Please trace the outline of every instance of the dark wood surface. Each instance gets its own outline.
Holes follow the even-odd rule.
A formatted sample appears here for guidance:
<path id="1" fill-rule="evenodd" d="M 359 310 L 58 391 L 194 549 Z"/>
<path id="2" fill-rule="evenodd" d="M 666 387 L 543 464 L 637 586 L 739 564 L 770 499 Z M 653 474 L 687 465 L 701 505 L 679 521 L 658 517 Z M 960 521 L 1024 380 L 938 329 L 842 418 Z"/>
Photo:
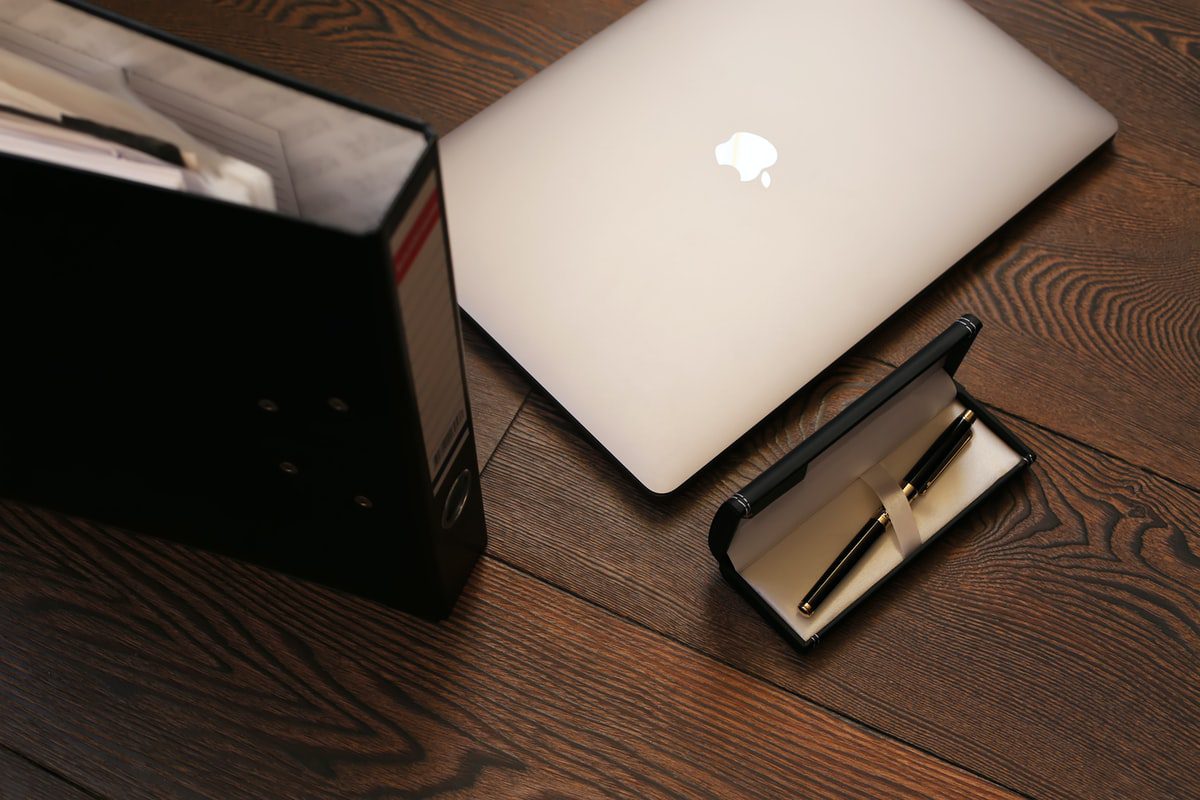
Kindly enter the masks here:
<path id="1" fill-rule="evenodd" d="M 1200 797 L 1200 162 L 1200 9 L 1193 1 L 973 0 L 976 7 L 1116 113 L 1122 127 L 1114 144 L 1076 170 L 675 495 L 659 499 L 639 490 L 479 333 L 468 329 L 467 358 L 492 543 L 451 621 L 439 625 L 214 556 L 12 503 L 0 505 L 0 797 L 875 796 Z M 714 505 L 847 404 L 966 309 L 988 323 L 959 377 L 1039 453 L 1040 461 L 924 554 L 807 656 L 793 654 L 718 577 L 704 542 Z M 426 118 L 446 132 L 637 4 L 628 0 L 555 3 L 548 0 L 176 0 L 104 0 L 122 13 L 348 95 Z"/>
<path id="2" fill-rule="evenodd" d="M 24 800 L 88 800 L 96 795 L 81 790 L 61 778 L 51 774 L 43 767 L 11 751 L 0 749 L 0 798 L 20 798 Z"/>

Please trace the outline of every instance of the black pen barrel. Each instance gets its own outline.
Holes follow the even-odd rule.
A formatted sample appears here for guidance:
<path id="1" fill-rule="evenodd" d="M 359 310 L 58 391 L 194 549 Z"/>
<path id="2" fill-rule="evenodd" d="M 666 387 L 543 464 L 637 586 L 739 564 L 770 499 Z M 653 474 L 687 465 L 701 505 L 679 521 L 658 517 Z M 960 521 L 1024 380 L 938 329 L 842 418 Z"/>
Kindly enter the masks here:
<path id="1" fill-rule="evenodd" d="M 808 617 L 830 592 L 835 588 L 886 528 L 886 513 L 868 522 L 834 560 L 801 601 L 800 611 Z"/>
<path id="2" fill-rule="evenodd" d="M 968 410 L 961 415 L 945 430 L 938 437 L 917 462 L 905 482 L 920 489 L 926 486 L 932 477 L 938 474 L 962 443 L 963 438 L 969 434 L 976 417 L 973 411 Z"/>

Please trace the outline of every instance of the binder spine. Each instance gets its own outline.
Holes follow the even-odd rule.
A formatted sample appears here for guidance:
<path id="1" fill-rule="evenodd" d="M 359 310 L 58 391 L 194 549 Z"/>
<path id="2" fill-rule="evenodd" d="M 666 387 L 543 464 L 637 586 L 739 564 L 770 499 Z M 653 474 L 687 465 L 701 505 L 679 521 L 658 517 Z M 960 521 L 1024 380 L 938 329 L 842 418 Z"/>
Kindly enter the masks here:
<path id="1" fill-rule="evenodd" d="M 437 169 L 426 175 L 408 212 L 391 237 L 390 255 L 399 303 L 402 329 L 430 480 L 436 495 L 446 477 L 446 466 L 463 447 L 468 426 L 467 397 L 461 362 L 461 347 L 457 309 L 450 272 Z"/>
<path id="2" fill-rule="evenodd" d="M 423 443 L 428 480 L 428 540 L 443 604 L 425 609 L 426 616 L 441 617 L 449 613 L 454 601 L 487 543 L 476 453 L 464 373 L 459 312 L 454 289 L 435 143 L 433 143 L 414 176 L 415 187 L 405 192 L 404 211 L 389 236 L 389 253 L 398 306 L 401 345 L 407 366 L 411 400 L 416 415 L 415 436 Z"/>

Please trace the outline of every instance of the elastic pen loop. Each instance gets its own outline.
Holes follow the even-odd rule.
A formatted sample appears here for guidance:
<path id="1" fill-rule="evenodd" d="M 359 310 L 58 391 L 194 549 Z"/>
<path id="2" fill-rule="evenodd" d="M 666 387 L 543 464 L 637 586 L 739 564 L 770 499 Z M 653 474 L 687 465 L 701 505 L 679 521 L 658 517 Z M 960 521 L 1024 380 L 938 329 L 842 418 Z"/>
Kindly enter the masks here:
<path id="1" fill-rule="evenodd" d="M 878 497 L 890 518 L 890 528 L 903 555 L 907 556 L 921 546 L 922 542 L 911 506 L 901 490 L 899 482 L 882 464 L 877 464 L 861 476 L 861 480 L 868 485 Z"/>

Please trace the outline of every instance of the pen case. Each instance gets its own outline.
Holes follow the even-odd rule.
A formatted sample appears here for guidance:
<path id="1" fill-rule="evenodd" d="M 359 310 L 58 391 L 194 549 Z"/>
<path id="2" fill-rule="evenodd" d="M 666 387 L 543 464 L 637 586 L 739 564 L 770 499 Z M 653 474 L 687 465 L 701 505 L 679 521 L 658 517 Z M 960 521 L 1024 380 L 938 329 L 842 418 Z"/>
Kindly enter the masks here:
<path id="1" fill-rule="evenodd" d="M 724 578 L 794 645 L 803 650 L 816 644 L 832 626 L 1004 483 L 1035 460 L 1033 452 L 953 379 L 956 371 L 983 325 L 978 318 L 967 313 L 900 367 L 719 507 L 710 528 L 709 545 Z M 942 431 L 968 407 L 978 414 L 969 442 L 924 494 L 909 504 L 897 493 L 905 475 Z M 895 520 L 808 618 L 799 612 L 801 599 L 859 530 L 884 507 Z"/>

